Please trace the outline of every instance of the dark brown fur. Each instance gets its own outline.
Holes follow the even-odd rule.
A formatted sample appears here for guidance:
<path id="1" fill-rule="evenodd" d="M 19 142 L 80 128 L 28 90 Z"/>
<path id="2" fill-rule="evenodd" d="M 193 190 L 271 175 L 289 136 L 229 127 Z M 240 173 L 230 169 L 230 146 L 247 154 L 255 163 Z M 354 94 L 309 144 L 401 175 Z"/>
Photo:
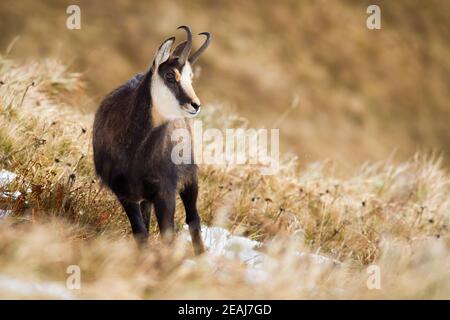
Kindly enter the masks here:
<path id="1" fill-rule="evenodd" d="M 177 123 L 171 122 L 159 123 L 152 114 L 151 79 L 154 69 L 154 65 L 148 72 L 139 74 L 107 95 L 101 104 L 95 116 L 93 132 L 93 144 L 95 168 L 102 181 L 112 190 L 122 205 L 130 221 L 134 236 L 140 245 L 146 244 L 148 237 L 151 207 L 154 206 L 157 220 L 163 238 L 171 241 L 174 228 L 174 218 L 176 193 L 180 193 L 186 212 L 186 222 L 189 227 L 195 251 L 198 255 L 205 250 L 200 235 L 200 220 L 196 206 L 198 190 L 197 177 L 197 168 L 196 164 L 176 165 L 171 161 L 171 151 L 174 143 L 170 138 L 170 133 L 174 126 L 187 126 L 186 120 L 180 119 Z M 165 68 L 179 68 L 174 61 L 170 60 L 165 63 Z M 179 93 L 180 97 L 187 98 L 183 94 Z"/>

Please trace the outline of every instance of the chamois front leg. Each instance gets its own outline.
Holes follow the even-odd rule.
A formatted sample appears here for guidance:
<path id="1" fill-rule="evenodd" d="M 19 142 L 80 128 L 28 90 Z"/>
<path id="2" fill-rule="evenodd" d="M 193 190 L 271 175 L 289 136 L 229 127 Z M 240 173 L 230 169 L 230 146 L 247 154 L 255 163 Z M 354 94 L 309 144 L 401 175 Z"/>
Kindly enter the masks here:
<path id="1" fill-rule="evenodd" d="M 143 218 L 140 209 L 140 205 L 137 203 L 128 201 L 123 199 L 119 199 L 119 200 L 123 207 L 129 219 L 134 237 L 139 247 L 142 248 L 146 247 L 148 243 L 148 232 L 145 226 Z"/>
<path id="2" fill-rule="evenodd" d="M 149 233 L 150 221 L 151 215 L 151 211 L 152 203 L 146 200 L 143 200 L 140 204 L 140 210 L 143 218 L 144 224 L 148 233 Z"/>
<path id="3" fill-rule="evenodd" d="M 159 194 L 154 201 L 155 212 L 158 224 L 162 239 L 166 243 L 172 243 L 174 236 L 174 220 L 176 201 L 174 192 L 165 192 Z"/>
<path id="4" fill-rule="evenodd" d="M 195 254 L 198 255 L 204 252 L 205 250 L 203 242 L 201 235 L 201 223 L 196 204 L 197 200 L 198 192 L 198 187 L 197 182 L 193 182 L 185 187 L 180 193 L 180 196 L 183 202 L 185 208 L 186 214 L 186 223 L 188 224 L 191 237 L 194 249 Z"/>

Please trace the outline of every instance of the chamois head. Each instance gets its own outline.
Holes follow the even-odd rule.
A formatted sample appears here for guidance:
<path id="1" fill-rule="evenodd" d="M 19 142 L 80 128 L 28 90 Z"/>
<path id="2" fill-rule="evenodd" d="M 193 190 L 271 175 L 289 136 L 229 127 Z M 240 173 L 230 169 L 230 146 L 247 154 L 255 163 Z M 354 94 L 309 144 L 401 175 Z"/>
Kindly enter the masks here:
<path id="1" fill-rule="evenodd" d="M 192 81 L 193 77 L 192 66 L 205 49 L 207 48 L 211 40 L 211 36 L 207 31 L 200 34 L 205 35 L 206 39 L 200 48 L 189 57 L 192 47 L 192 34 L 190 28 L 186 26 L 181 26 L 177 29 L 184 29 L 187 34 L 187 40 L 182 42 L 171 52 L 175 37 L 171 37 L 163 42 L 157 51 L 153 63 L 152 72 L 151 88 L 152 104 L 159 117 L 166 119 L 172 119 L 184 117 L 193 117 L 199 113 L 201 104 L 192 86 Z"/>

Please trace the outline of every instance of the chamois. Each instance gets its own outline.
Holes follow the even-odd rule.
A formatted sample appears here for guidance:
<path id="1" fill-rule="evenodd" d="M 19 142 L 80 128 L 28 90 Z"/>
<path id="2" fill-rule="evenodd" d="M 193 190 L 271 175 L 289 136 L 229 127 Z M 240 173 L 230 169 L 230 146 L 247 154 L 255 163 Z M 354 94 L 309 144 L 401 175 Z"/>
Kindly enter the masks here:
<path id="1" fill-rule="evenodd" d="M 192 66 L 209 45 L 212 37 L 207 31 L 200 34 L 207 37 L 201 47 L 189 57 L 192 46 L 192 33 L 188 26 L 179 26 L 187 33 L 187 39 L 171 51 L 175 37 L 168 38 L 161 44 L 154 57 L 153 63 L 147 72 L 135 75 L 132 79 L 115 89 L 105 97 L 96 113 L 93 128 L 93 145 L 95 169 L 102 182 L 108 186 L 116 196 L 129 218 L 134 238 L 140 247 L 146 246 L 148 239 L 151 210 L 153 206 L 161 235 L 164 241 L 169 242 L 173 239 L 176 192 L 180 195 L 186 211 L 186 218 L 196 255 L 205 251 L 201 235 L 201 225 L 196 203 L 198 194 L 197 167 L 192 157 L 191 164 L 175 164 L 170 157 L 174 143 L 171 138 L 171 134 L 175 128 L 185 128 L 190 131 L 189 119 L 200 112 L 200 102 L 192 87 Z"/>

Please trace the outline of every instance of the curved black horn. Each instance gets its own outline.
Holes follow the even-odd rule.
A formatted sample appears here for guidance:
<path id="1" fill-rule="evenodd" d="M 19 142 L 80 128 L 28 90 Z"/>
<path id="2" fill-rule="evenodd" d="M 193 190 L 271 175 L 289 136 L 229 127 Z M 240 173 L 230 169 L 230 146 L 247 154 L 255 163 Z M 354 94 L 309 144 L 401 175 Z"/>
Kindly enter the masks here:
<path id="1" fill-rule="evenodd" d="M 179 63 L 182 65 L 186 62 L 190 53 L 192 46 L 192 33 L 189 27 L 184 25 L 177 28 L 178 29 L 183 29 L 186 31 L 187 35 L 187 42 L 183 50 L 178 59 Z"/>
<path id="2" fill-rule="evenodd" d="M 189 62 L 192 64 L 194 64 L 198 58 L 209 45 L 211 41 L 211 34 L 208 32 L 203 32 L 198 35 L 204 35 L 206 36 L 206 40 L 205 41 L 199 49 L 189 58 Z"/>

